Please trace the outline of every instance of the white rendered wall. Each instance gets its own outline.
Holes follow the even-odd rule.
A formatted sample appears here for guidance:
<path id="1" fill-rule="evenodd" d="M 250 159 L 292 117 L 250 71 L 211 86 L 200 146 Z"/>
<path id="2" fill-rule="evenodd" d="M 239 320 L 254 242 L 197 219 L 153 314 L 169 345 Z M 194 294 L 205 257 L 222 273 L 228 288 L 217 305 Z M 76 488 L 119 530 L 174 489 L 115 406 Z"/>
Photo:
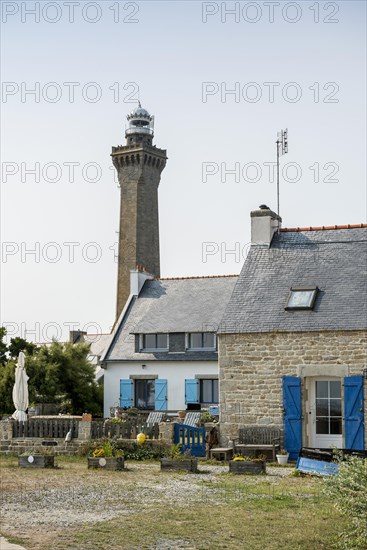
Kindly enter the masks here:
<path id="1" fill-rule="evenodd" d="M 167 395 L 168 399 L 167 406 L 167 410 L 182 410 L 186 409 L 185 398 L 185 379 L 192 379 L 199 375 L 213 375 L 213 377 L 218 377 L 218 365 L 217 361 L 195 361 L 183 362 L 171 361 L 157 362 L 141 361 L 143 362 L 119 363 L 109 363 L 107 368 L 104 371 L 104 417 L 110 417 L 110 407 L 119 405 L 120 393 L 120 379 L 129 379 L 131 375 L 143 375 L 147 379 L 155 375 L 162 379 L 167 379 Z M 147 366 L 143 369 L 142 364 Z"/>

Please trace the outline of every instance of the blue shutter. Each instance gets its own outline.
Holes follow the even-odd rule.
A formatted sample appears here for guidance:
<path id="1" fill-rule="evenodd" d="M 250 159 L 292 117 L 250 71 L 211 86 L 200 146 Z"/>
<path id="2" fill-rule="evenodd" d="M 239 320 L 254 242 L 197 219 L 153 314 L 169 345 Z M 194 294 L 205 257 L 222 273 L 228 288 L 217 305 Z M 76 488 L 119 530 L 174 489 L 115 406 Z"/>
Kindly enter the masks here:
<path id="1" fill-rule="evenodd" d="M 363 386 L 363 376 L 351 376 L 344 378 L 344 415 L 345 419 L 344 423 L 345 435 L 345 446 L 347 449 L 364 450 L 364 409 Z"/>
<path id="2" fill-rule="evenodd" d="M 167 380 L 165 379 L 156 379 L 155 382 L 155 410 L 159 411 L 163 411 L 167 410 Z"/>
<path id="3" fill-rule="evenodd" d="M 186 404 L 191 403 L 199 403 L 199 380 L 197 379 L 186 379 L 185 382 L 185 402 Z"/>
<path id="4" fill-rule="evenodd" d="M 120 407 L 122 407 L 129 408 L 133 406 L 133 381 L 130 379 L 121 379 L 120 382 Z"/>
<path id="5" fill-rule="evenodd" d="M 284 447 L 290 454 L 290 459 L 297 459 L 300 450 L 302 446 L 302 424 L 301 401 L 301 379 L 297 377 L 283 376 L 283 396 L 284 418 Z"/>

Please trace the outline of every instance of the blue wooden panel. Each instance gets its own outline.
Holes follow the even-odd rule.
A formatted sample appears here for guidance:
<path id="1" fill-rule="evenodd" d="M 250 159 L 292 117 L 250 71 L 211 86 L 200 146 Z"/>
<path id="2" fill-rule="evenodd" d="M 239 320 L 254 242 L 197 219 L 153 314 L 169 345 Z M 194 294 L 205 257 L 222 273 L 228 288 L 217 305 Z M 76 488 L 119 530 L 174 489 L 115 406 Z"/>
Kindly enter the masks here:
<path id="1" fill-rule="evenodd" d="M 130 379 L 121 379 L 120 382 L 120 407 L 122 407 L 129 408 L 133 406 L 133 381 Z"/>
<path id="2" fill-rule="evenodd" d="M 308 473 L 316 473 L 322 475 L 336 475 L 339 470 L 339 465 L 334 463 L 317 460 L 304 457 L 299 457 L 296 465 L 296 469 Z"/>
<path id="3" fill-rule="evenodd" d="M 185 382 L 185 402 L 186 404 L 191 403 L 199 403 L 199 380 L 197 379 L 186 379 Z"/>
<path id="4" fill-rule="evenodd" d="M 167 380 L 165 379 L 156 379 L 155 382 L 155 410 L 159 411 L 163 411 L 167 410 Z"/>
<path id="5" fill-rule="evenodd" d="M 345 446 L 347 449 L 364 450 L 364 408 L 363 385 L 363 376 L 351 376 L 344 378 L 344 414 L 345 420 L 344 424 L 345 436 Z"/>
<path id="6" fill-rule="evenodd" d="M 299 452 L 302 446 L 302 423 L 301 400 L 301 379 L 297 377 L 283 376 L 283 396 L 284 418 L 284 447 L 290 453 L 290 458 L 294 460 L 297 459 Z"/>
<path id="7" fill-rule="evenodd" d="M 190 451 L 191 456 L 200 457 L 205 457 L 206 455 L 205 441 L 206 431 L 205 427 L 194 427 L 183 424 L 175 424 L 174 429 L 174 444 L 180 444 L 182 453 L 188 450 Z"/>

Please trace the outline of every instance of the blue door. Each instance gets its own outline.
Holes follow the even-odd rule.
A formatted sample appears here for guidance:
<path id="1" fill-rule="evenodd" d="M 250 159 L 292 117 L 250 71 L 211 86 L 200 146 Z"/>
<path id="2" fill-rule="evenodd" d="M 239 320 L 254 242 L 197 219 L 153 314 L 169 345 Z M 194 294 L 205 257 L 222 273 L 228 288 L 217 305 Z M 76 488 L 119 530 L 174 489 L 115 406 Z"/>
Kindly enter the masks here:
<path id="1" fill-rule="evenodd" d="M 302 446 L 302 424 L 301 401 L 301 379 L 297 377 L 283 376 L 283 396 L 284 418 L 284 447 L 289 453 L 291 459 L 297 459 L 300 450 Z"/>
<path id="2" fill-rule="evenodd" d="M 345 446 L 347 449 L 364 450 L 364 409 L 363 386 L 363 376 L 351 376 L 344 378 L 344 412 Z"/>

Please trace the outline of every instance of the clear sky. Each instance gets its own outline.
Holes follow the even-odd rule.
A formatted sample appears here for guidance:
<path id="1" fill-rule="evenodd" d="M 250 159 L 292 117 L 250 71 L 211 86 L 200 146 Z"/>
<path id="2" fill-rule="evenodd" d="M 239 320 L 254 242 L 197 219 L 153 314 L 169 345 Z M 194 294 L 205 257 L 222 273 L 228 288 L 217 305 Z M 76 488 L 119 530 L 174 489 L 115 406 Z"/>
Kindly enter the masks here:
<path id="1" fill-rule="evenodd" d="M 119 192 L 110 160 L 111 146 L 124 143 L 125 118 L 140 96 L 141 104 L 155 115 L 155 145 L 167 149 L 168 159 L 159 187 L 161 271 L 163 277 L 239 273 L 250 238 L 250 211 L 265 203 L 276 210 L 276 187 L 273 175 L 277 130 L 289 129 L 289 153 L 282 157 L 280 211 L 284 227 L 364 223 L 366 211 L 365 2 L 283 2 L 202 2 L 198 1 L 88 2 L 2 2 L 2 94 L 1 287 L 1 320 L 11 334 L 43 342 L 53 336 L 67 338 L 69 327 L 108 332 L 114 321 L 116 293 L 116 260 L 119 211 Z"/>

